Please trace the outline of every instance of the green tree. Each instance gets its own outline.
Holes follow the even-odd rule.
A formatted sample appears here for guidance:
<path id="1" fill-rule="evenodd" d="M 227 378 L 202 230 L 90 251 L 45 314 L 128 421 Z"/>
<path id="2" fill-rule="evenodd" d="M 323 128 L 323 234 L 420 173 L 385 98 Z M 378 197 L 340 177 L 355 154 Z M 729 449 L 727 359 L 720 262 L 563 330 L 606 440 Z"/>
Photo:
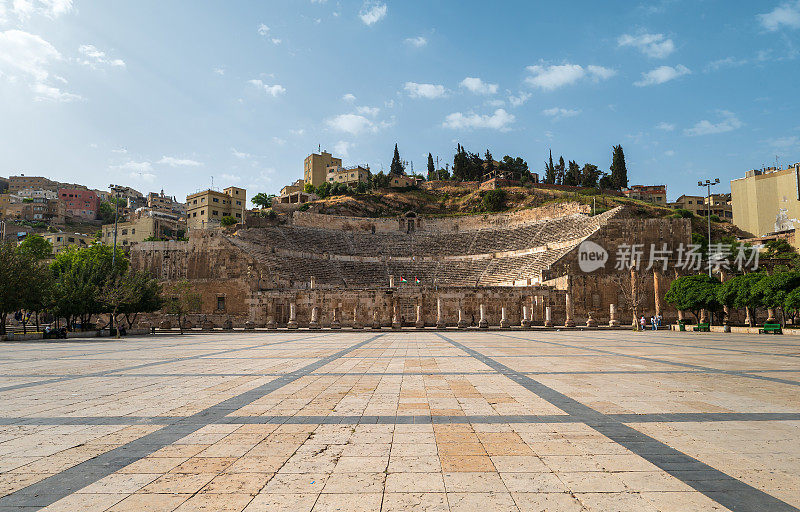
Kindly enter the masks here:
<path id="1" fill-rule="evenodd" d="M 316 189 L 316 194 L 319 198 L 323 199 L 327 198 L 330 194 L 331 185 L 327 182 L 320 184 Z"/>
<path id="2" fill-rule="evenodd" d="M 166 299 L 164 309 L 165 313 L 176 315 L 180 332 L 183 335 L 186 316 L 189 314 L 199 312 L 202 305 L 202 298 L 199 292 L 196 292 L 189 282 L 184 280 L 176 283 L 169 287 L 166 291 Z"/>
<path id="3" fill-rule="evenodd" d="M 563 182 L 564 185 L 575 186 L 579 186 L 581 182 L 581 173 L 580 166 L 574 161 L 569 161 L 568 164 L 567 170 L 564 177 Z"/>
<path id="4" fill-rule="evenodd" d="M 695 317 L 696 321 L 699 321 L 701 309 L 705 309 L 713 313 L 722 307 L 717 297 L 717 290 L 720 284 L 716 278 L 710 277 L 706 274 L 699 274 L 697 275 L 683 276 L 676 279 L 671 283 L 670 288 L 665 295 L 665 300 L 676 307 L 676 309 L 690 311 Z"/>
<path id="5" fill-rule="evenodd" d="M 30 254 L 19 250 L 10 242 L 0 242 L 0 335 L 6 335 L 7 314 L 24 309 L 31 304 L 32 295 L 37 292 L 36 285 L 42 282 L 49 283 L 49 279 L 39 273 L 37 260 Z"/>
<path id="6" fill-rule="evenodd" d="M 729 307 L 740 308 L 744 308 L 748 314 L 752 327 L 756 308 L 761 306 L 756 296 L 753 292 L 754 286 L 766 275 L 762 272 L 751 273 L 735 276 L 727 280 L 720 285 L 717 291 L 717 298 L 720 303 Z"/>
<path id="7" fill-rule="evenodd" d="M 112 277 L 107 281 L 100 294 L 100 299 L 112 319 L 113 325 L 119 325 L 118 315 L 123 314 L 130 329 L 133 325 L 139 313 L 154 312 L 162 308 L 163 302 L 161 295 L 161 285 L 144 272 L 129 271 L 123 275 Z"/>
<path id="8" fill-rule="evenodd" d="M 28 234 L 23 240 L 18 247 L 18 251 L 29 255 L 38 261 L 44 260 L 50 258 L 52 255 L 52 244 L 40 235 L 32 234 Z"/>
<path id="9" fill-rule="evenodd" d="M 237 220 L 234 217 L 230 216 L 223 216 L 220 222 L 222 226 L 227 227 L 227 226 L 231 226 L 237 224 Z"/>
<path id="10" fill-rule="evenodd" d="M 789 244 L 785 239 L 777 239 L 768 241 L 764 244 L 763 257 L 774 259 L 795 259 L 797 256 L 797 252 L 794 247 Z"/>
<path id="11" fill-rule="evenodd" d="M 513 158 L 509 155 L 505 155 L 499 164 L 498 168 L 500 171 L 512 173 L 522 180 L 530 180 L 531 176 L 527 163 L 520 157 Z"/>
<path id="12" fill-rule="evenodd" d="M 610 190 L 614 189 L 613 182 L 609 174 L 603 173 L 598 182 L 598 187 L 602 190 Z"/>
<path id="13" fill-rule="evenodd" d="M 435 169 L 434 160 L 430 152 L 427 159 L 427 177 L 428 181 L 435 180 L 436 178 L 436 173 Z"/>
<path id="14" fill-rule="evenodd" d="M 272 201 L 276 196 L 273 194 L 267 194 L 262 192 L 254 195 L 251 199 L 251 203 L 262 208 L 267 208 L 272 205 Z"/>
<path id="15" fill-rule="evenodd" d="M 499 212 L 505 208 L 506 197 L 506 192 L 501 189 L 493 189 L 495 190 L 490 190 L 484 193 L 482 200 L 484 210 L 490 212 Z"/>
<path id="16" fill-rule="evenodd" d="M 485 158 L 484 160 L 486 164 L 485 170 L 485 174 L 493 178 L 495 169 L 493 157 L 490 151 L 487 149 L 485 154 Z"/>
<path id="17" fill-rule="evenodd" d="M 623 149 L 621 145 L 613 146 L 613 151 L 612 162 L 610 167 L 612 184 L 615 189 L 620 189 L 628 187 L 628 178 L 627 171 Z"/>
<path id="18" fill-rule="evenodd" d="M 389 175 L 394 175 L 403 174 L 405 168 L 400 158 L 399 152 L 397 143 L 395 145 L 394 152 L 392 160 L 390 167 Z"/>
<path id="19" fill-rule="evenodd" d="M 753 299 L 763 307 L 771 309 L 783 309 L 788 295 L 794 290 L 800 286 L 800 272 L 796 271 L 775 271 L 770 274 L 763 276 L 752 288 Z"/>
<path id="20" fill-rule="evenodd" d="M 563 156 L 560 156 L 559 161 L 555 168 L 555 183 L 563 185 L 565 177 L 566 171 L 566 165 Z"/>
<path id="21" fill-rule="evenodd" d="M 304 188 L 304 192 L 309 193 L 315 193 L 316 191 L 315 187 L 310 183 L 305 183 Z"/>
<path id="22" fill-rule="evenodd" d="M 556 169 L 553 162 L 552 154 L 552 150 L 550 150 L 549 161 L 545 162 L 545 169 L 544 174 L 543 183 L 548 184 L 556 184 Z"/>
<path id="23" fill-rule="evenodd" d="M 580 186 L 588 188 L 594 188 L 598 187 L 598 180 L 602 174 L 599 170 L 597 166 L 589 163 L 586 163 L 580 172 Z"/>

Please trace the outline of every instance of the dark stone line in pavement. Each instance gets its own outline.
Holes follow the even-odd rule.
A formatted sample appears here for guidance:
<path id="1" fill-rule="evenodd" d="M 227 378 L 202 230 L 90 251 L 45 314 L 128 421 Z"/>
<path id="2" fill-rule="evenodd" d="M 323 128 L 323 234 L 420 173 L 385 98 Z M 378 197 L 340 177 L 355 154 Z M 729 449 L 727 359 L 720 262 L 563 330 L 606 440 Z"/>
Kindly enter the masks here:
<path id="1" fill-rule="evenodd" d="M 321 359 L 304 367 L 256 388 L 225 400 L 195 414 L 93 458 L 10 494 L 0 498 L 0 511 L 5 507 L 36 507 L 43 508 L 57 501 L 190 434 L 211 423 L 219 423 L 224 417 L 266 395 L 293 382 L 381 337 L 379 334 Z"/>
<path id="2" fill-rule="evenodd" d="M 441 338 L 504 375 L 521 386 L 617 443 L 655 465 L 721 505 L 738 512 L 780 512 L 789 511 L 798 512 L 798 509 L 775 497 L 751 486 L 620 422 L 527 376 L 520 373 L 475 350 L 448 338 L 440 333 L 435 333 Z M 683 471 L 692 471 L 696 475 L 690 480 Z"/>

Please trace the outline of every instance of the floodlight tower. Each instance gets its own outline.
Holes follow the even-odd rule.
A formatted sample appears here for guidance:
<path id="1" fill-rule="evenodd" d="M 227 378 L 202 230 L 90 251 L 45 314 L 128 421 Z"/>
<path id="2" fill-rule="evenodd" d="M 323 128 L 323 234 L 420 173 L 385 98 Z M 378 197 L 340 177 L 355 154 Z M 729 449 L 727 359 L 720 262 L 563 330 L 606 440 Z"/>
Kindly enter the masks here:
<path id="1" fill-rule="evenodd" d="M 707 212 L 708 239 L 707 243 L 709 252 L 708 259 L 708 269 L 709 277 L 712 277 L 712 269 L 710 249 L 711 239 L 711 219 L 710 221 L 711 210 L 710 191 L 711 187 L 720 183 L 720 179 L 717 178 L 712 181 L 707 179 L 704 181 L 698 181 L 698 186 L 701 187 L 705 186 L 707 190 L 706 206 Z"/>

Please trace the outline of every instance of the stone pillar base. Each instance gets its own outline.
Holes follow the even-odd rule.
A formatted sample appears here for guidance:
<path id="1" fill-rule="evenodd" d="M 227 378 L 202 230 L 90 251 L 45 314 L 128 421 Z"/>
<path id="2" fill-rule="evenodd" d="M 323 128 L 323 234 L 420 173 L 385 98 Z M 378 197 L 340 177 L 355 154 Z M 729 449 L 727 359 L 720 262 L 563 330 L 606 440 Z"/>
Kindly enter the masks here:
<path id="1" fill-rule="evenodd" d="M 502 328 L 508 328 L 510 327 L 510 323 L 507 319 L 503 319 L 502 321 L 501 319 L 500 326 Z"/>
<path id="2" fill-rule="evenodd" d="M 620 322 L 617 320 L 611 320 L 609 323 L 609 327 L 618 327 L 620 326 Z"/>
<path id="3" fill-rule="evenodd" d="M 215 327 L 214 323 L 209 321 L 203 321 L 201 325 L 201 329 L 205 331 L 210 331 L 214 329 Z"/>
<path id="4" fill-rule="evenodd" d="M 277 325 L 274 319 L 270 318 L 267 323 L 266 326 L 267 329 L 272 330 L 276 329 L 277 327 Z"/>
<path id="5" fill-rule="evenodd" d="M 566 320 L 564 326 L 567 327 L 575 327 L 576 325 L 574 321 L 575 320 Z"/>
<path id="6" fill-rule="evenodd" d="M 400 322 L 398 321 L 393 321 L 391 326 L 393 330 L 394 329 L 397 330 L 401 329 L 402 326 Z"/>
<path id="7" fill-rule="evenodd" d="M 488 321 L 484 319 L 479 321 L 478 326 L 479 328 L 484 329 L 488 328 Z"/>
<path id="8" fill-rule="evenodd" d="M 320 327 L 318 322 L 310 322 L 308 328 L 311 330 L 318 330 Z"/>
<path id="9" fill-rule="evenodd" d="M 521 321 L 521 327 L 525 329 L 529 329 L 531 326 L 532 325 L 530 320 L 525 319 Z"/>
<path id="10" fill-rule="evenodd" d="M 287 325 L 287 328 L 291 330 L 294 330 L 299 328 L 299 327 L 296 321 L 289 321 Z"/>
<path id="11" fill-rule="evenodd" d="M 415 327 L 418 329 L 423 329 L 424 327 L 424 322 L 420 321 L 418 321 L 417 323 L 416 321 Z"/>
<path id="12" fill-rule="evenodd" d="M 464 329 L 468 327 L 468 322 L 464 319 L 462 317 L 462 319 L 458 321 L 457 328 L 460 329 Z"/>
<path id="13" fill-rule="evenodd" d="M 247 321 L 244 326 L 245 330 L 251 330 L 255 329 L 255 325 L 253 322 L 249 321 Z"/>
<path id="14" fill-rule="evenodd" d="M 545 321 L 544 324 L 545 327 L 553 327 L 553 322 L 551 321 Z"/>
<path id="15" fill-rule="evenodd" d="M 590 317 L 591 318 L 587 319 L 586 326 L 589 327 L 597 327 L 597 323 L 594 319 Z"/>
<path id="16" fill-rule="evenodd" d="M 164 320 L 159 323 L 159 328 L 162 329 L 171 329 L 172 326 L 170 321 L 166 320 Z"/>
<path id="17" fill-rule="evenodd" d="M 341 329 L 341 325 L 339 321 L 338 320 L 334 320 L 331 322 L 330 329 L 337 329 L 335 330 Z"/>

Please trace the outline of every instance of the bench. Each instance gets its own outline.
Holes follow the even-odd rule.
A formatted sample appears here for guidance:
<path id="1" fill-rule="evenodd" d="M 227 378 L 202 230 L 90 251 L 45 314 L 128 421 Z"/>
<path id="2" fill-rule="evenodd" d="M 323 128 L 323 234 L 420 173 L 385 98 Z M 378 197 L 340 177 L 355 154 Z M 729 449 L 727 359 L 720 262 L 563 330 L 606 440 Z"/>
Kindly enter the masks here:
<path id="1" fill-rule="evenodd" d="M 782 334 L 782 329 L 780 324 L 774 323 L 765 323 L 763 328 L 759 329 L 759 334 L 771 333 L 772 334 Z"/>
<path id="2" fill-rule="evenodd" d="M 710 324 L 708 323 L 700 323 L 692 329 L 696 332 L 710 332 Z"/>

